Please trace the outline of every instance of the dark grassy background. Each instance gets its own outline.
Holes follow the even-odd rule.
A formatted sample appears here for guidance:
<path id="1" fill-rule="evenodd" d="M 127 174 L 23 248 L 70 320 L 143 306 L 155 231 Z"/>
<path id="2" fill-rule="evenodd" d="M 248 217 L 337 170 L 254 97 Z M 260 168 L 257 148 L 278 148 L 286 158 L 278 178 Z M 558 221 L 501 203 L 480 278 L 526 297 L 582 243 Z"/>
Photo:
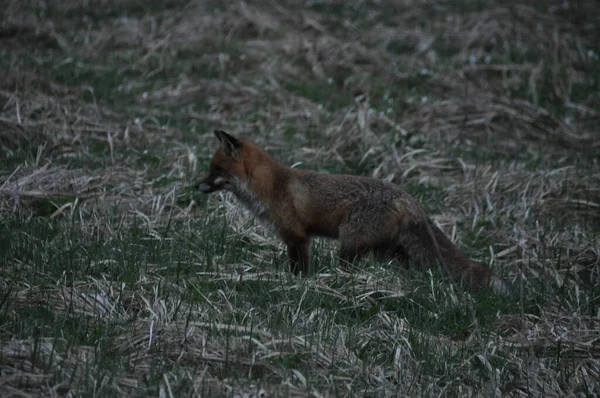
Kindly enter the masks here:
<path id="1" fill-rule="evenodd" d="M 355 1 L 220 2 L 216 1 L 15 1 L 6 1 L 0 12 L 0 391 L 6 396 L 241 396 L 252 393 L 267 396 L 591 396 L 599 393 L 600 365 L 600 130 L 600 8 L 596 1 Z M 285 164 L 328 172 L 367 175 L 394 181 L 416 196 L 432 217 L 464 251 L 510 281 L 517 293 L 512 299 L 457 291 L 437 274 L 366 260 L 349 272 L 337 268 L 335 243 L 317 240 L 310 255 L 317 274 L 304 281 L 290 276 L 282 244 L 227 195 L 203 196 L 192 189 L 215 149 L 214 127 L 253 139 Z"/>

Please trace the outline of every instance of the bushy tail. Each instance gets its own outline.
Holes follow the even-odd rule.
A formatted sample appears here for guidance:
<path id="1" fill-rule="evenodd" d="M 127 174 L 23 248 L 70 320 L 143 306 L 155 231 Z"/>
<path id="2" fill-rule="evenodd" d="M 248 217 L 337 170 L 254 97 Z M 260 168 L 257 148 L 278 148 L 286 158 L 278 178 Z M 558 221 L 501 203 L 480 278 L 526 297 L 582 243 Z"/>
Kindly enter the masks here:
<path id="1" fill-rule="evenodd" d="M 497 294 L 508 295 L 510 294 L 507 284 L 500 278 L 494 275 L 486 268 L 482 265 L 470 260 L 430 219 L 429 221 L 418 226 L 420 238 L 427 248 L 432 251 L 443 270 L 444 274 L 461 283 L 467 288 L 472 291 L 484 288 L 488 288 Z"/>

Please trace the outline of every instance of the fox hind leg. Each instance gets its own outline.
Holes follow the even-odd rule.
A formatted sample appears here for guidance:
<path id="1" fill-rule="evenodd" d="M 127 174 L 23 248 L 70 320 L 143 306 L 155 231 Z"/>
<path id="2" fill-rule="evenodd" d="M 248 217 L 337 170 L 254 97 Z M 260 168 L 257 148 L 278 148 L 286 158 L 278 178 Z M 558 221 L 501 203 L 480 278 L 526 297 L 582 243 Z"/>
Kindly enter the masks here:
<path id="1" fill-rule="evenodd" d="M 368 245 L 354 240 L 342 240 L 340 246 L 340 267 L 346 269 L 348 268 L 348 266 L 359 260 L 368 252 Z"/>
<path id="2" fill-rule="evenodd" d="M 410 258 L 409 254 L 404 245 L 400 244 L 399 243 L 391 253 L 391 257 L 395 258 L 400 264 L 406 268 L 408 268 L 408 266 L 410 262 Z"/>
<path id="3" fill-rule="evenodd" d="M 339 241 L 340 239 L 340 264 L 342 268 L 347 268 L 348 264 L 352 264 L 370 252 L 374 253 L 376 257 L 380 259 L 393 257 L 396 250 L 396 243 L 398 231 L 398 227 L 394 222 L 385 209 L 370 209 L 369 213 L 357 213 L 354 218 L 340 228 Z"/>
<path id="4" fill-rule="evenodd" d="M 349 266 L 358 261 L 371 249 L 369 243 L 366 239 L 365 234 L 361 234 L 359 229 L 351 228 L 350 224 L 340 228 L 340 234 L 339 238 L 340 244 L 340 251 L 339 255 L 340 263 L 340 267 L 347 270 Z"/>

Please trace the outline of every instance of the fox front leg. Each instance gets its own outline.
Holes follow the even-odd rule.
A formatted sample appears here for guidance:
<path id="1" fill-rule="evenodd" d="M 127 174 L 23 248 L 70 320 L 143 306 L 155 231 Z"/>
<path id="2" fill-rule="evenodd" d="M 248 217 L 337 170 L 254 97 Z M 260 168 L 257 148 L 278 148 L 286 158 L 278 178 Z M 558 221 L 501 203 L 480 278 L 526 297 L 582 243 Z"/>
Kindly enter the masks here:
<path id="1" fill-rule="evenodd" d="M 287 247 L 291 270 L 295 275 L 302 273 L 302 276 L 307 277 L 309 274 L 309 251 L 310 243 L 308 239 L 294 239 L 287 241 Z"/>

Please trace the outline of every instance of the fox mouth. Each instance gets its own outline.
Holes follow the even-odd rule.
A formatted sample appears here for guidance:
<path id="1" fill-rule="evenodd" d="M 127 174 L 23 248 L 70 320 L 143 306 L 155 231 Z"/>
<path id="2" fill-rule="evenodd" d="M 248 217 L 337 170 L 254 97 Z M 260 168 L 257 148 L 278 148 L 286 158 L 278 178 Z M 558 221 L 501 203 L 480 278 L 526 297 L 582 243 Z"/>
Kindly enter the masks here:
<path id="1" fill-rule="evenodd" d="M 222 178 L 219 177 L 214 180 L 210 180 L 202 179 L 199 183 L 195 185 L 195 188 L 204 193 L 211 193 L 216 191 L 223 190 L 228 188 L 229 182 Z"/>
<path id="2" fill-rule="evenodd" d="M 210 185 L 205 183 L 199 183 L 195 185 L 195 187 L 196 189 L 204 193 L 211 193 L 216 191 L 220 188 L 214 185 Z"/>

